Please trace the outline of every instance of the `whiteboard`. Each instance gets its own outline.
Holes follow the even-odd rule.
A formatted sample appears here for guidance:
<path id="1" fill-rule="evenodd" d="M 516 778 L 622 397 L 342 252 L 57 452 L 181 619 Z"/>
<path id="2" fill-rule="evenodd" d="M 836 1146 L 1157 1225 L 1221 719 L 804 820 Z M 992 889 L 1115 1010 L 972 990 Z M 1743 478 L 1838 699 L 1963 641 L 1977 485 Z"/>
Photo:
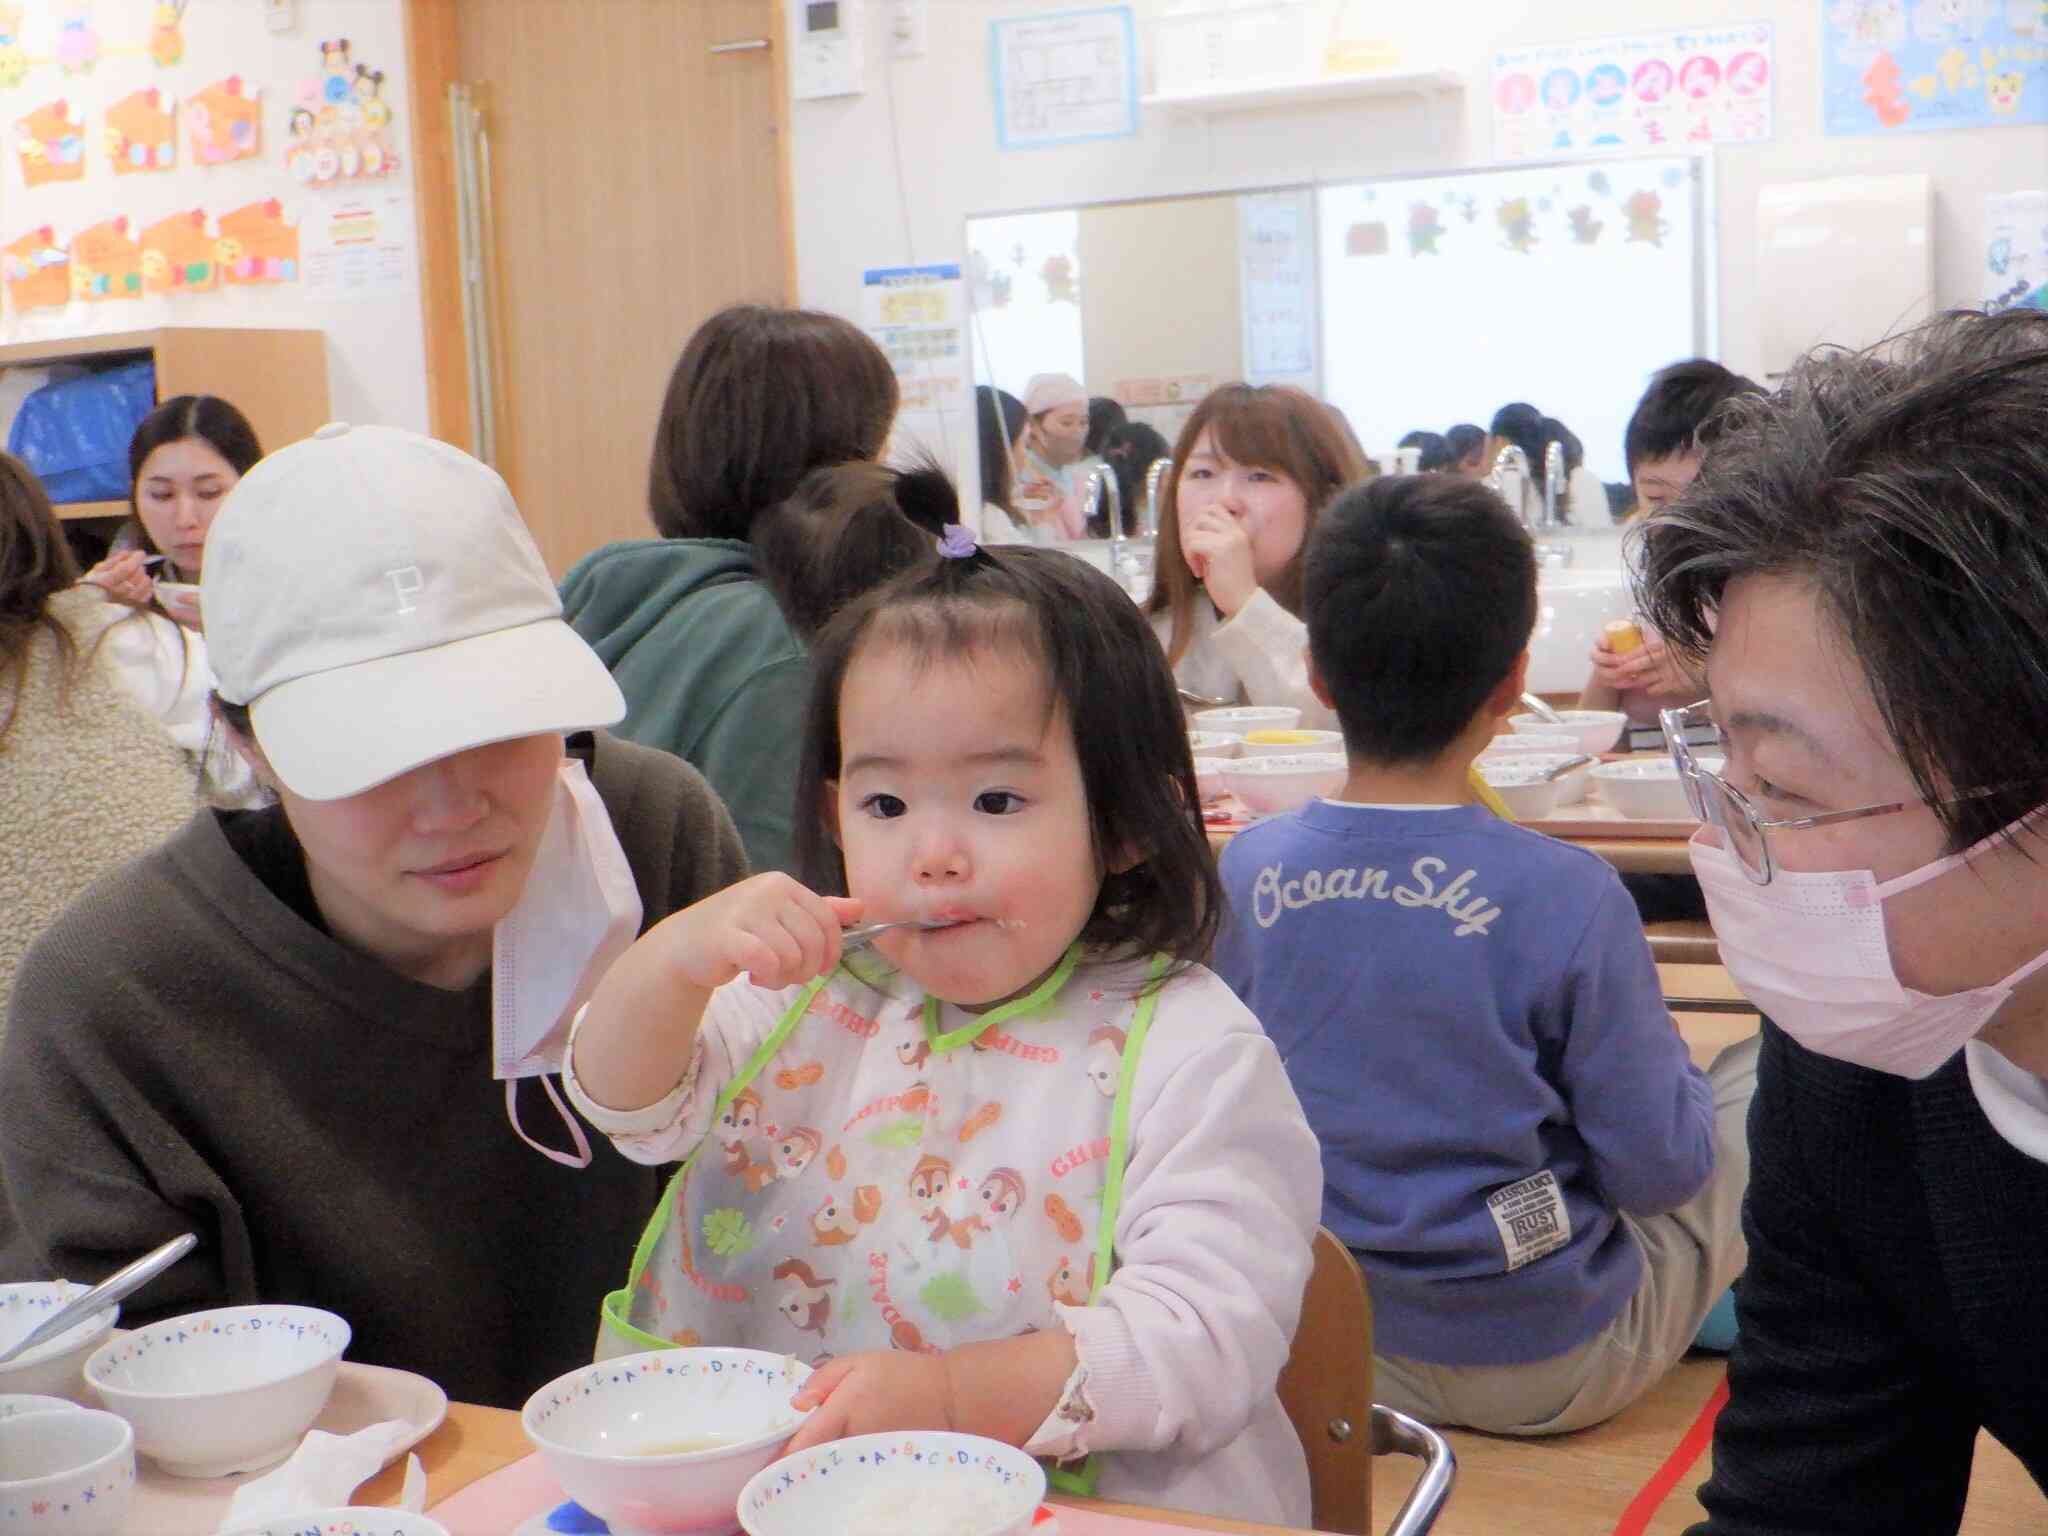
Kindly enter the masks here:
<path id="1" fill-rule="evenodd" d="M 1651 373 L 1679 359 L 1711 353 L 1704 299 L 1711 233 L 1701 163 L 1690 156 L 1596 161 L 1323 186 L 1317 190 L 1322 362 L 1325 394 L 1346 413 L 1369 451 L 1387 450 L 1412 429 L 1443 431 L 1457 421 L 1486 426 L 1501 404 L 1525 400 L 1567 425 L 1584 443 L 1587 467 L 1605 481 L 1625 481 L 1623 440 L 1626 424 Z"/>

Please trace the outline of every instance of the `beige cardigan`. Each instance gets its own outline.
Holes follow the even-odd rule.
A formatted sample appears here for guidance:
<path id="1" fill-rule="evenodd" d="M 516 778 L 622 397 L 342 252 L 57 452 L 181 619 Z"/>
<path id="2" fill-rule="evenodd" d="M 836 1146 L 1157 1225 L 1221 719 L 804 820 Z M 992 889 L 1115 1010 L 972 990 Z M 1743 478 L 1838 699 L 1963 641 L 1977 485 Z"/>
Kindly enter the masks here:
<path id="1" fill-rule="evenodd" d="M 17 714 L 0 743 L 0 936 L 0 1037 L 4 1034 L 16 971 L 32 940 L 96 879 L 160 842 L 192 815 L 198 803 L 194 771 L 159 723 L 132 701 L 95 645 L 101 633 L 123 611 L 101 601 L 96 592 L 73 590 L 53 595 L 48 610 L 71 633 L 81 660 L 66 696 L 61 655 L 54 637 L 40 631 L 27 644 L 18 710 L 14 709 L 13 669 L 0 669 L 0 719 Z"/>

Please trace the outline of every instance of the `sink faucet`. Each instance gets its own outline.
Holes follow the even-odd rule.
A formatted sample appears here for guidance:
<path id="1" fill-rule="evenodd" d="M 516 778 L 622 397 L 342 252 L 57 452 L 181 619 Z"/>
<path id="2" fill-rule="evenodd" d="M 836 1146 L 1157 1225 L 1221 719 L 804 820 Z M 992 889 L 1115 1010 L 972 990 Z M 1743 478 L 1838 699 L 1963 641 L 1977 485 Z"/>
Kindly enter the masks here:
<path id="1" fill-rule="evenodd" d="M 1144 483 L 1144 500 L 1140 513 L 1140 531 L 1143 536 L 1156 538 L 1161 526 L 1164 485 L 1172 469 L 1172 459 L 1163 457 L 1154 461 L 1147 470 Z"/>
<path id="2" fill-rule="evenodd" d="M 1517 517 L 1527 521 L 1524 492 L 1530 471 L 1529 458 L 1521 448 L 1511 444 L 1502 448 L 1485 480 L 1486 485 L 1500 495 Z"/>
<path id="3" fill-rule="evenodd" d="M 1113 469 L 1107 464 L 1098 462 L 1088 471 L 1083 508 L 1084 523 L 1092 523 L 1106 500 L 1108 532 L 1113 565 L 1121 551 L 1125 540 L 1120 488 Z"/>
<path id="4" fill-rule="evenodd" d="M 1547 531 L 1563 525 L 1557 508 L 1567 480 L 1566 457 L 1563 442 L 1553 439 L 1546 447 L 1544 453 L 1544 482 L 1542 519 L 1541 528 Z"/>

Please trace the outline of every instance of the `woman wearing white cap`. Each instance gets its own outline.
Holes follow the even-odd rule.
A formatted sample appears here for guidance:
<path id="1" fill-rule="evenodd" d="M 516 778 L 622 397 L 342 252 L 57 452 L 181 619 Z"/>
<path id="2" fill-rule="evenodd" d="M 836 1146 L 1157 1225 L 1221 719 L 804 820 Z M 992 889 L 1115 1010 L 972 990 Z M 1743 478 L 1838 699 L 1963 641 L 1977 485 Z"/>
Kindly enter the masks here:
<path id="1" fill-rule="evenodd" d="M 1085 533 L 1083 502 L 1087 474 L 1101 461 L 1086 454 L 1090 402 L 1081 384 L 1066 374 L 1048 373 L 1033 376 L 1027 386 L 1024 402 L 1028 420 L 1014 498 L 1018 510 L 1043 534 L 1060 539 L 1080 539 Z"/>
<path id="2" fill-rule="evenodd" d="M 209 534 L 202 597 L 222 716 L 279 804 L 259 811 L 203 811 L 167 844 L 97 884 L 35 944 L 19 973 L 0 1071 L 0 1274 L 93 1279 L 180 1231 L 197 1231 L 202 1247 L 126 1308 L 131 1319 L 268 1299 L 327 1305 L 353 1326 L 352 1358 L 425 1372 L 462 1399 L 507 1405 L 589 1353 L 587 1318 L 659 1190 L 653 1174 L 584 1141 L 537 1156 L 517 1136 L 517 1080 L 558 1066 L 561 1022 L 637 932 L 745 873 L 732 822 L 696 772 L 674 757 L 590 732 L 620 719 L 624 703 L 601 662 L 562 621 L 554 587 L 501 479 L 457 449 L 395 429 L 335 425 L 264 460 L 234 489 Z"/>

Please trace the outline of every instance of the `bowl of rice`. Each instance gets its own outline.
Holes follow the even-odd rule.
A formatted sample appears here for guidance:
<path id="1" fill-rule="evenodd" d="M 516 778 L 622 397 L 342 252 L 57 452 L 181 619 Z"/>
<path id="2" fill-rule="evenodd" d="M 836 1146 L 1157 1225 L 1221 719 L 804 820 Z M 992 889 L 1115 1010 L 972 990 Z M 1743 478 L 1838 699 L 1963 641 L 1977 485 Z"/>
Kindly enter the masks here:
<path id="1" fill-rule="evenodd" d="M 1045 1475 L 1036 1461 L 1008 1444 L 975 1436 L 941 1432 L 912 1431 L 858 1436 L 821 1445 L 776 1462 L 753 1478 L 739 1496 L 738 1514 L 746 1536 L 813 1536 L 828 1531 L 837 1536 L 1024 1536 L 1045 1494 Z"/>

